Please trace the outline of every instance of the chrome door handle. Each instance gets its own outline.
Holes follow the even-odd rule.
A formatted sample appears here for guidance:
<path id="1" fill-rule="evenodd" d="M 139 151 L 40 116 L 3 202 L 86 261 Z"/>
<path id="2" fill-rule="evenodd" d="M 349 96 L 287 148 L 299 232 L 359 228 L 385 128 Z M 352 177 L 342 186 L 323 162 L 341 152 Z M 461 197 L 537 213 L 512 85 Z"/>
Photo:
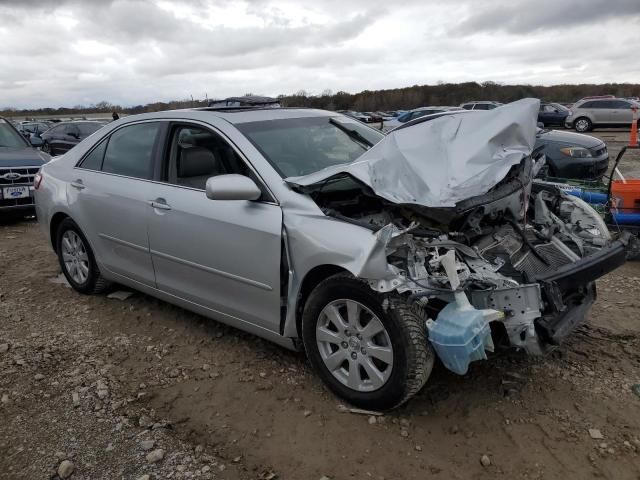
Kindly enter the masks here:
<path id="1" fill-rule="evenodd" d="M 171 210 L 170 206 L 164 202 L 158 201 L 159 199 L 155 200 L 153 200 L 148 202 L 151 207 L 161 210 Z"/>
<path id="2" fill-rule="evenodd" d="M 70 184 L 71 186 L 80 190 L 81 190 L 87 187 L 83 184 L 82 180 L 75 180 L 77 181 L 72 181 Z"/>

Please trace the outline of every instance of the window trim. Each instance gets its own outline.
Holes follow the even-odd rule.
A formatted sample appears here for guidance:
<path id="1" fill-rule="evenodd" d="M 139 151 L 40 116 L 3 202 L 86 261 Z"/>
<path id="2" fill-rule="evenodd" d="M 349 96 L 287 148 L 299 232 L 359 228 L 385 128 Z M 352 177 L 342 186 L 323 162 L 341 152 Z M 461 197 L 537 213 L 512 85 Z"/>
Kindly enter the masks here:
<path id="1" fill-rule="evenodd" d="M 206 190 L 184 185 L 179 185 L 168 181 L 169 154 L 169 150 L 171 146 L 171 134 L 174 128 L 178 126 L 196 126 L 211 131 L 221 137 L 234 151 L 238 155 L 240 159 L 255 176 L 258 181 L 258 186 L 265 194 L 266 198 L 257 202 L 263 203 L 279 205 L 277 198 L 254 166 L 232 140 L 227 137 L 224 133 L 217 128 L 209 124 L 197 120 L 185 119 L 172 119 L 167 122 L 166 129 L 164 133 L 165 138 L 159 153 L 159 166 L 158 170 L 160 177 L 155 180 L 155 183 L 171 186 L 176 188 L 187 189 L 202 192 Z M 167 174 L 167 180 L 162 179 L 164 174 Z"/>
<path id="2" fill-rule="evenodd" d="M 115 176 L 134 179 L 142 181 L 154 181 L 156 177 L 157 154 L 160 137 L 165 134 L 164 128 L 167 121 L 164 119 L 147 119 L 125 124 L 107 133 L 88 150 L 76 163 L 73 167 L 86 171 Z M 151 178 L 143 178 L 120 174 L 112 172 L 106 172 L 102 170 L 104 163 L 104 158 L 106 155 L 106 150 L 113 134 L 122 129 L 132 126 L 146 123 L 156 123 L 160 124 L 153 147 L 150 162 L 152 162 Z M 108 142 L 103 157 L 100 170 L 95 170 L 82 167 L 82 164 L 89 155 L 104 141 Z"/>

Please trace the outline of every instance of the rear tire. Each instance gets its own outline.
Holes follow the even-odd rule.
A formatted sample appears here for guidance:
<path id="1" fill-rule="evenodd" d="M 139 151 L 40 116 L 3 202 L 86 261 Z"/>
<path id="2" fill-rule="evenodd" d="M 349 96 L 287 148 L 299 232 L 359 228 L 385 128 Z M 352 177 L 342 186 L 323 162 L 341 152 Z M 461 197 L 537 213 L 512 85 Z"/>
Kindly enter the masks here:
<path id="1" fill-rule="evenodd" d="M 70 285 L 78 292 L 84 294 L 92 294 L 101 293 L 109 289 L 111 285 L 109 281 L 103 278 L 96 263 L 94 255 L 86 238 L 76 223 L 70 218 L 65 218 L 58 227 L 56 238 L 56 248 L 61 269 Z"/>
<path id="2" fill-rule="evenodd" d="M 50 155 L 53 155 L 53 152 L 50 145 L 47 141 L 44 141 L 44 142 L 41 148 L 42 151 Z"/>
<path id="3" fill-rule="evenodd" d="M 592 123 L 588 118 L 584 117 L 580 117 L 574 121 L 574 127 L 577 132 L 582 133 L 590 131 L 593 127 Z"/>
<path id="4" fill-rule="evenodd" d="M 329 388 L 336 394 L 357 407 L 376 410 L 387 410 L 399 406 L 420 390 L 426 382 L 433 367 L 435 354 L 427 339 L 425 322 L 427 318 L 423 310 L 415 306 L 411 307 L 403 298 L 395 294 L 382 295 L 373 291 L 368 284 L 347 274 L 338 274 L 323 281 L 312 291 L 305 305 L 302 321 L 302 336 L 307 355 L 312 365 Z M 338 323 L 343 326 L 335 328 Z"/>

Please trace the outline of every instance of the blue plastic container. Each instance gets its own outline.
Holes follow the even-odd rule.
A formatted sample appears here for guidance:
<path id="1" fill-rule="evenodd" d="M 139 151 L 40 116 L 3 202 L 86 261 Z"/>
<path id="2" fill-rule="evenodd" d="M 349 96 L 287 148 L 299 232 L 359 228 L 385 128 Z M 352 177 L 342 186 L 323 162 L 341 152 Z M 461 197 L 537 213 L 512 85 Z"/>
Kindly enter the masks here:
<path id="1" fill-rule="evenodd" d="M 449 370 L 461 375 L 466 374 L 470 362 L 487 358 L 485 349 L 493 350 L 490 327 L 486 315 L 486 311 L 478 310 L 469 306 L 460 306 L 455 302 L 447 305 L 439 314 L 435 322 L 431 321 L 426 322 L 429 333 L 429 340 L 443 363 Z"/>

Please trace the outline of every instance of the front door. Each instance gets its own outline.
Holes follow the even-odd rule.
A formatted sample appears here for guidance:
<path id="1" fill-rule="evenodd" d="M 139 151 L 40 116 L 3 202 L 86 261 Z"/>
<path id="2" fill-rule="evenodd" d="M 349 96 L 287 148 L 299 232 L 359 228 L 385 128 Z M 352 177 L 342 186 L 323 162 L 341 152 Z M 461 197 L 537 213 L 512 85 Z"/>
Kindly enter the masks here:
<path id="1" fill-rule="evenodd" d="M 280 267 L 282 216 L 281 209 L 266 194 L 259 201 L 229 200 L 209 200 L 205 193 L 206 180 L 212 176 L 235 173 L 257 178 L 238 154 L 220 135 L 205 127 L 193 124 L 175 124 L 169 130 L 170 140 L 165 160 L 166 168 L 164 183 L 152 184 L 154 205 L 149 209 L 149 240 L 158 289 L 208 308 L 218 313 L 249 322 L 272 331 L 278 331 L 280 319 Z"/>

